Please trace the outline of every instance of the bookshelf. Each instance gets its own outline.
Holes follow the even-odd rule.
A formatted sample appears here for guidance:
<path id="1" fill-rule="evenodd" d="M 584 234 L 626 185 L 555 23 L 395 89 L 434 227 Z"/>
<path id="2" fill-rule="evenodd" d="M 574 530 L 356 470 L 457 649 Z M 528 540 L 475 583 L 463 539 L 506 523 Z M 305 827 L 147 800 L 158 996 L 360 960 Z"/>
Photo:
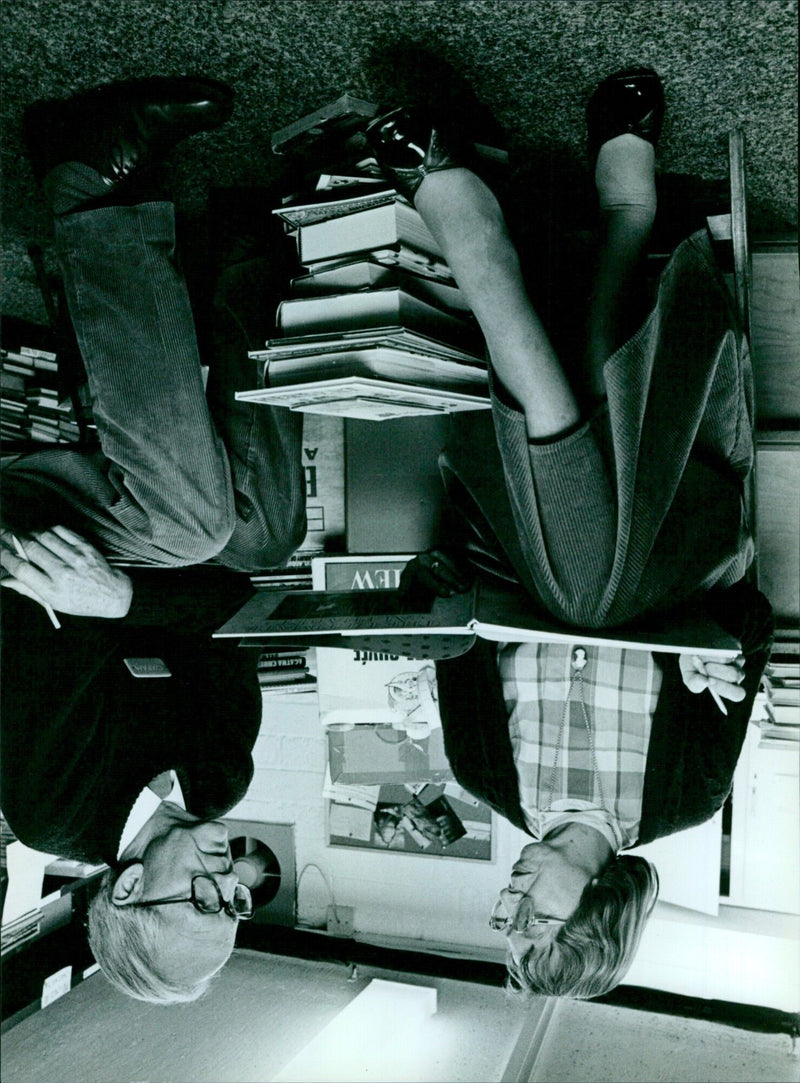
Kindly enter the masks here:
<path id="1" fill-rule="evenodd" d="M 103 874 L 104 868 L 73 878 L 59 878 L 61 885 L 44 898 L 37 913 L 37 926 L 35 935 L 12 946 L 2 954 L 2 1034 L 46 1005 L 55 990 L 53 982 L 48 980 L 60 974 L 59 987 L 65 992 L 90 976 L 97 968 L 87 940 L 84 926 L 89 902 Z"/>
<path id="2" fill-rule="evenodd" d="M 89 392 L 85 379 L 75 379 L 73 369 L 56 334 L 46 327 L 5 315 L 2 320 L 2 344 L 0 348 L 0 436 L 4 455 L 57 445 L 97 444 L 97 434 L 91 414 Z"/>

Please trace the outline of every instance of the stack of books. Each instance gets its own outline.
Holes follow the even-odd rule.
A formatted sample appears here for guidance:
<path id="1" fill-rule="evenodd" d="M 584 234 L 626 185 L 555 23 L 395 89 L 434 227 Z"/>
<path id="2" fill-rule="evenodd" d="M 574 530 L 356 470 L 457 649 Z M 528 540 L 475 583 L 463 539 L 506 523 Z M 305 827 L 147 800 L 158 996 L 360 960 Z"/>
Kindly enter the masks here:
<path id="1" fill-rule="evenodd" d="M 302 271 L 290 281 L 290 296 L 279 305 L 276 320 L 278 336 L 249 356 L 263 366 L 265 388 L 237 394 L 237 398 L 313 413 L 378 420 L 488 408 L 488 376 L 483 339 L 437 243 L 414 207 L 381 176 L 375 160 L 366 155 L 348 173 L 314 172 L 312 191 L 289 197 L 274 211 L 295 242 Z M 363 130 L 366 113 L 357 114 Z"/>
<path id="2" fill-rule="evenodd" d="M 4 441 L 21 441 L 29 438 L 30 424 L 27 414 L 27 401 L 25 393 L 28 375 L 32 375 L 32 370 L 18 371 L 12 363 L 9 368 L 7 351 L 3 351 L 0 372 L 0 438 Z"/>
<path id="3" fill-rule="evenodd" d="M 72 404 L 69 398 L 60 398 L 56 388 L 38 384 L 26 388 L 27 412 L 30 423 L 30 436 L 32 440 L 52 443 L 75 442 L 80 439 L 80 430 L 73 411 Z"/>
<path id="4" fill-rule="evenodd" d="M 26 942 L 37 938 L 41 927 L 42 917 L 42 909 L 34 909 L 24 913 L 2 925 L 2 936 L 0 940 L 0 953 L 4 956 L 10 953 Z"/>
<path id="5" fill-rule="evenodd" d="M 783 641 L 778 634 L 764 676 L 756 707 L 761 733 L 760 747 L 796 749 L 800 738 L 800 655 L 796 641 Z"/>
<path id="6" fill-rule="evenodd" d="M 312 577 L 311 562 L 310 557 L 307 562 L 291 564 L 284 568 L 259 573 L 250 576 L 251 584 L 258 590 L 294 591 L 312 589 Z"/>
<path id="7" fill-rule="evenodd" d="M 262 694 L 280 695 L 316 691 L 316 678 L 310 671 L 308 663 L 308 652 L 304 649 L 289 652 L 271 651 L 262 653 L 259 657 L 258 666 L 258 678 Z"/>

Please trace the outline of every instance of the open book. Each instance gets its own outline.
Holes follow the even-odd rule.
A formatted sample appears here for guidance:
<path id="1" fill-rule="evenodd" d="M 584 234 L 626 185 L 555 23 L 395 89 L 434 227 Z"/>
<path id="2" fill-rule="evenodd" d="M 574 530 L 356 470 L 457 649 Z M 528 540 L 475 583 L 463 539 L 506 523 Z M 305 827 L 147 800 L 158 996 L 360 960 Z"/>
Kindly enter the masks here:
<path id="1" fill-rule="evenodd" d="M 394 636 L 398 653 L 408 654 L 407 638 L 418 635 L 429 641 L 434 636 L 443 650 L 430 649 L 430 657 L 456 656 L 467 651 L 477 637 L 500 642 L 557 642 L 678 653 L 692 653 L 725 661 L 738 654 L 740 643 L 725 631 L 698 605 L 665 615 L 653 616 L 635 624 L 608 629 L 584 630 L 539 617 L 525 595 L 478 583 L 465 593 L 448 598 L 433 597 L 425 605 L 397 590 L 329 592 L 262 592 L 255 595 L 213 635 L 218 638 L 267 640 L 276 636 L 319 645 L 336 645 L 336 637 L 379 637 L 390 646 Z"/>

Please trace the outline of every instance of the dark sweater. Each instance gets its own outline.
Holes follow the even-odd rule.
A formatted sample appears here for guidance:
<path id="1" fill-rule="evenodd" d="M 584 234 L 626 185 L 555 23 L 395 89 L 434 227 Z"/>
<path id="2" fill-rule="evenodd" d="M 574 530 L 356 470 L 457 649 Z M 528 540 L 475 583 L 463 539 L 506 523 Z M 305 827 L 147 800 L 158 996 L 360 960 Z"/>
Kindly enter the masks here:
<path id="1" fill-rule="evenodd" d="M 130 569 L 135 591 L 130 612 L 122 621 L 62 616 L 62 630 L 53 630 L 42 607 L 9 591 L 3 591 L 2 810 L 16 836 L 35 849 L 84 860 L 114 863 L 120 834 L 137 794 L 157 775 L 170 767 L 177 771 L 189 811 L 204 819 L 222 815 L 243 797 L 252 775 L 251 751 L 258 733 L 262 708 L 256 670 L 257 652 L 212 639 L 210 633 L 227 619 L 253 593 L 248 577 L 209 567 L 181 569 Z M 127 657 L 159 657 L 173 673 L 169 678 L 133 678 L 122 660 Z"/>
<path id="2" fill-rule="evenodd" d="M 654 653 L 662 674 L 662 683 L 652 725 L 646 764 L 638 845 L 710 820 L 728 797 L 758 686 L 771 649 L 774 622 L 768 601 L 760 592 L 742 580 L 729 590 L 711 592 L 706 598 L 711 615 L 727 631 L 740 640 L 745 657 L 745 699 L 738 703 L 727 702 L 728 714 L 724 716 L 708 693 L 694 694 L 683 685 L 676 654 Z M 436 664 L 446 752 L 455 776 L 462 785 L 522 830 L 527 830 L 519 800 L 518 781 L 508 729 L 508 718 L 496 661 L 496 644 L 478 639 L 468 654 Z"/>

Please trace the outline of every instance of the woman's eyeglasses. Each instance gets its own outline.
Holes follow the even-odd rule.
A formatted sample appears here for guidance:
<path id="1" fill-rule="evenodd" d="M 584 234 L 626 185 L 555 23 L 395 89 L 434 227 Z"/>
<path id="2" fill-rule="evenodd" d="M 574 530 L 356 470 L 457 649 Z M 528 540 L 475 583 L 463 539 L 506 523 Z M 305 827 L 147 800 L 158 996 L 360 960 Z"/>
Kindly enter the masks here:
<path id="1" fill-rule="evenodd" d="M 528 896 L 522 896 L 513 916 L 509 914 L 503 898 L 498 899 L 492 910 L 489 921 L 490 929 L 507 933 L 512 930 L 515 917 L 520 913 L 524 920 L 518 923 L 517 931 L 523 932 L 532 926 L 553 925 L 564 925 L 567 920 L 548 917 L 540 917 L 535 914 L 532 901 Z"/>

